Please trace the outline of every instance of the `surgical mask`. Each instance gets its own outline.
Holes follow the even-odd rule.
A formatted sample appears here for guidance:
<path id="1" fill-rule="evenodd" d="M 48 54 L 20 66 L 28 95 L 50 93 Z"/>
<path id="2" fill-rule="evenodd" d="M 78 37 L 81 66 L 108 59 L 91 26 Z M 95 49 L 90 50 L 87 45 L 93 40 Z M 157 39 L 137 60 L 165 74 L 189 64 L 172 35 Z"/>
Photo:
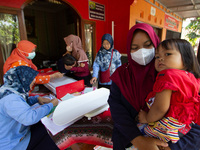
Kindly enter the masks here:
<path id="1" fill-rule="evenodd" d="M 72 43 L 66 47 L 67 51 L 71 52 L 72 50 Z"/>
<path id="2" fill-rule="evenodd" d="M 32 59 L 36 56 L 36 53 L 34 52 L 29 53 L 22 51 L 23 53 L 27 53 L 29 55 L 25 58 Z M 21 50 L 17 48 L 19 51 L 21 51 Z M 20 53 L 21 53 L 22 52 L 20 52 Z M 23 55 L 23 54 L 22 53 L 22 55 Z"/>
<path id="3" fill-rule="evenodd" d="M 32 59 L 36 56 L 36 53 L 34 52 L 30 53 L 27 54 L 29 55 L 25 58 Z"/>
<path id="4" fill-rule="evenodd" d="M 72 47 L 71 46 L 67 46 L 66 50 L 67 48 L 67 51 L 71 52 L 72 51 Z"/>
<path id="5" fill-rule="evenodd" d="M 155 49 L 154 47 L 150 49 L 142 48 L 140 49 L 135 52 L 131 53 L 131 58 L 136 62 L 141 65 L 145 65 L 144 66 L 151 62 L 152 58 L 153 59 L 155 55 Z"/>

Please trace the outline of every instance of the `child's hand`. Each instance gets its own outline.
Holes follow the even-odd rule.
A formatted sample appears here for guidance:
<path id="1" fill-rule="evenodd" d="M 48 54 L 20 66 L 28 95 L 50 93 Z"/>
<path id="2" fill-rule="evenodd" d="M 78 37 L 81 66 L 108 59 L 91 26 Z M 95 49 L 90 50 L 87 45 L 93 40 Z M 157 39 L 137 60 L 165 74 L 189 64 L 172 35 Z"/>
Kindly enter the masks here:
<path id="1" fill-rule="evenodd" d="M 96 83 L 97 79 L 98 78 L 94 77 L 90 80 L 90 84 L 92 84 Z"/>
<path id="2" fill-rule="evenodd" d="M 148 123 L 146 119 L 147 114 L 148 113 L 142 110 L 141 109 L 138 115 L 138 119 L 140 123 Z"/>
<path id="3" fill-rule="evenodd" d="M 52 100 L 48 99 L 50 98 L 38 97 L 38 101 L 40 105 L 42 105 L 50 102 Z"/>
<path id="4" fill-rule="evenodd" d="M 85 64 L 84 63 L 80 63 L 80 67 L 85 67 Z"/>
<path id="5" fill-rule="evenodd" d="M 71 70 L 73 67 L 74 66 L 69 66 L 65 65 L 65 69 L 67 70 Z"/>

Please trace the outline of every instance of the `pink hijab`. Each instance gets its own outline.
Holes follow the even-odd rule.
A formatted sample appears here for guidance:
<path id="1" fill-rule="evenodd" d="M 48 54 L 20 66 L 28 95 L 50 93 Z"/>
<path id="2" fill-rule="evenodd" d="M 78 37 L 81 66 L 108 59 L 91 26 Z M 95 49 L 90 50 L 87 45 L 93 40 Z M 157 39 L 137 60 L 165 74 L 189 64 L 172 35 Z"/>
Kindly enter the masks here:
<path id="1" fill-rule="evenodd" d="M 155 48 L 157 47 L 160 42 L 159 38 L 158 37 L 151 26 L 147 24 L 143 23 L 139 23 L 134 26 L 129 30 L 127 40 L 127 49 L 128 63 L 125 64 L 120 67 L 115 71 L 111 77 L 111 79 L 120 89 L 123 95 L 130 104 L 138 111 L 143 108 L 146 107 L 145 103 L 145 99 L 148 93 L 152 91 L 154 82 L 155 82 L 156 73 L 154 65 L 154 59 L 148 64 L 145 66 L 140 65 L 133 60 L 132 59 L 130 54 L 130 50 L 133 36 L 135 30 L 138 29 L 145 31 L 149 36 Z"/>
<path id="2" fill-rule="evenodd" d="M 86 54 L 82 47 L 82 43 L 80 38 L 78 36 L 74 35 L 72 35 L 72 34 L 64 38 L 64 40 L 66 44 L 66 45 L 70 45 L 72 42 L 72 56 L 75 57 L 78 62 L 83 62 L 88 61 L 87 55 Z"/>

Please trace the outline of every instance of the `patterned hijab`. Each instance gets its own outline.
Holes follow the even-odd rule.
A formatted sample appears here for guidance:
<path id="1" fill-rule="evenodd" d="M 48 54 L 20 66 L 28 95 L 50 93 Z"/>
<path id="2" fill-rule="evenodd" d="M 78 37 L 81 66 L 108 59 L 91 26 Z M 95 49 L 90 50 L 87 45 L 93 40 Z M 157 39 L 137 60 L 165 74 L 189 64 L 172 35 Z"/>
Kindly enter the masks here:
<path id="1" fill-rule="evenodd" d="M 159 38 L 158 37 L 151 26 L 147 24 L 143 23 L 139 23 L 134 26 L 129 30 L 127 40 L 127 49 L 128 63 L 125 64 L 120 67 L 115 71 L 111 77 L 111 79 L 120 89 L 123 95 L 130 104 L 138 111 L 144 107 L 146 107 L 145 103 L 145 99 L 148 93 L 152 91 L 154 82 L 155 82 L 156 73 L 154 65 L 154 59 L 148 64 L 146 66 L 140 65 L 133 60 L 132 60 L 130 52 L 131 50 L 131 45 L 133 37 L 135 30 L 139 29 L 145 31 L 149 36 L 155 48 L 157 47 L 160 42 Z"/>
<path id="2" fill-rule="evenodd" d="M 38 72 L 29 67 L 25 66 L 17 66 L 19 67 L 12 68 L 6 72 L 6 73 L 3 78 L 4 79 L 4 83 L 0 88 L 0 99 L 9 94 L 14 93 L 23 96 L 25 99 L 30 89 L 30 85 L 36 76 L 37 76 Z"/>
<path id="3" fill-rule="evenodd" d="M 4 74 L 8 71 L 13 63 L 18 61 L 21 60 L 22 60 L 28 63 L 31 67 L 32 68 L 35 70 L 37 70 L 37 67 L 31 62 L 33 61 L 25 57 L 28 56 L 27 53 L 31 53 L 34 48 L 36 48 L 36 45 L 31 42 L 26 40 L 23 40 L 21 41 L 17 44 L 17 47 L 13 50 L 11 54 L 8 58 L 4 64 L 3 70 L 4 72 Z M 26 53 L 23 53 L 24 52 Z"/>
<path id="4" fill-rule="evenodd" d="M 78 36 L 74 35 L 72 35 L 72 34 L 64 38 L 65 43 L 67 44 L 65 45 L 70 45 L 72 42 L 72 56 L 75 57 L 78 62 L 83 62 L 88 61 L 88 58 L 85 52 L 82 47 L 82 43 L 80 38 Z"/>
<path id="5" fill-rule="evenodd" d="M 105 34 L 102 36 L 102 40 L 101 45 L 102 43 L 100 50 L 105 50 L 104 48 L 103 45 L 103 41 L 106 40 L 110 43 L 111 46 L 109 50 L 106 50 L 107 51 L 111 51 L 113 47 L 113 39 L 111 35 L 109 34 Z"/>

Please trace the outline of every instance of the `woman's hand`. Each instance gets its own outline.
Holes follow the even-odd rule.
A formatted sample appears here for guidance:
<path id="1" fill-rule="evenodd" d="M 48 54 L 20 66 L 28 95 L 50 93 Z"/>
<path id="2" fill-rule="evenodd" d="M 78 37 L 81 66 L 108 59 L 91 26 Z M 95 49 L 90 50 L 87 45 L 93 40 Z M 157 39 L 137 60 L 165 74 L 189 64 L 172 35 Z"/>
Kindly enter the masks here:
<path id="1" fill-rule="evenodd" d="M 142 110 L 141 109 L 138 115 L 138 119 L 140 123 L 148 123 L 146 118 L 147 116 L 147 112 L 146 112 Z"/>
<path id="2" fill-rule="evenodd" d="M 62 55 L 65 56 L 66 54 L 70 54 L 71 56 L 71 52 L 67 51 Z"/>
<path id="3" fill-rule="evenodd" d="M 57 72 L 55 73 L 50 75 L 50 79 L 59 78 L 63 77 L 64 73 Z"/>
<path id="4" fill-rule="evenodd" d="M 90 84 L 93 84 L 97 82 L 97 78 L 95 77 L 94 77 L 90 80 Z"/>
<path id="5" fill-rule="evenodd" d="M 59 99 L 55 98 L 51 100 L 51 103 L 54 105 L 52 106 L 57 106 L 58 104 L 58 100 Z"/>
<path id="6" fill-rule="evenodd" d="M 80 67 L 85 67 L 85 64 L 84 63 L 80 63 Z"/>
<path id="7" fill-rule="evenodd" d="M 52 100 L 48 99 L 50 98 L 38 97 L 38 101 L 40 105 L 42 105 L 50 102 Z"/>
<path id="8" fill-rule="evenodd" d="M 137 148 L 139 149 L 137 150 L 159 150 L 160 145 L 161 146 L 165 148 L 166 147 L 168 147 L 168 144 L 165 142 L 158 139 L 157 139 L 150 137 L 139 136 L 137 137 L 130 142 Z"/>
<path id="9" fill-rule="evenodd" d="M 43 105 L 44 104 L 50 103 L 50 102 L 54 105 L 52 106 L 57 106 L 58 104 L 58 99 L 56 98 L 52 99 L 52 100 L 48 98 L 40 97 L 38 97 L 38 100 L 39 104 Z"/>
<path id="10" fill-rule="evenodd" d="M 37 79 L 34 79 L 30 85 L 30 90 L 33 90 L 35 84 L 35 80 Z"/>
<path id="11" fill-rule="evenodd" d="M 171 148 L 169 147 L 165 147 L 159 146 L 159 150 L 171 150 Z"/>

